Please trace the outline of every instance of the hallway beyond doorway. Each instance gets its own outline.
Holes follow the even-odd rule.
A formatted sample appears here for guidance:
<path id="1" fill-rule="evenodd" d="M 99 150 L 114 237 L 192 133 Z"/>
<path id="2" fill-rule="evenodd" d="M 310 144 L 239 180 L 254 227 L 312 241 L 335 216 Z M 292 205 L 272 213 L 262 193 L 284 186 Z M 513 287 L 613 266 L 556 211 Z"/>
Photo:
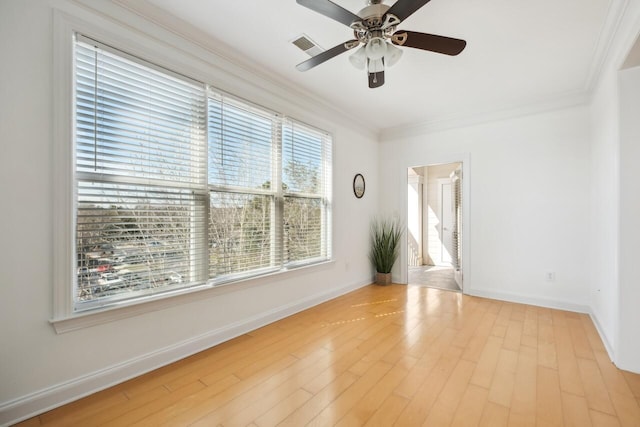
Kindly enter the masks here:
<path id="1" fill-rule="evenodd" d="M 423 286 L 440 289 L 460 292 L 461 290 L 454 278 L 454 271 L 452 267 L 423 265 L 421 266 L 408 266 L 408 284 L 413 285 Z"/>
<path id="2" fill-rule="evenodd" d="M 410 167 L 407 170 L 407 255 L 406 261 L 407 283 L 460 292 L 464 287 L 462 277 L 464 239 L 463 226 L 463 188 L 463 161 L 448 163 L 435 163 L 430 165 Z"/>

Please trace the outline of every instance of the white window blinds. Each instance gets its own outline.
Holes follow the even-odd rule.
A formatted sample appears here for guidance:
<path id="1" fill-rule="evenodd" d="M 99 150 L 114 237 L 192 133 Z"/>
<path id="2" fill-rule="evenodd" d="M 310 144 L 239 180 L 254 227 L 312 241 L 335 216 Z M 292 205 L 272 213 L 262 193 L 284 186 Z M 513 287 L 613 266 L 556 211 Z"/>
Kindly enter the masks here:
<path id="1" fill-rule="evenodd" d="M 212 93 L 209 99 L 209 171 L 208 175 L 210 194 L 209 246 L 210 254 L 209 277 L 218 282 L 226 281 L 243 275 L 254 275 L 278 269 L 281 265 L 281 241 L 278 224 L 280 220 L 277 205 L 277 184 L 279 180 L 278 151 L 280 140 L 281 121 L 278 115 L 225 95 Z"/>
<path id="2" fill-rule="evenodd" d="M 74 285 L 75 310 L 79 311 L 208 283 L 212 285 L 330 259 L 331 139 L 328 134 L 212 89 L 205 85 L 77 34 L 75 46 L 75 147 L 76 233 L 75 240 L 77 275 Z"/>
<path id="3" fill-rule="evenodd" d="M 242 189 L 257 189 L 272 190 L 273 177 L 276 167 L 274 163 L 274 150 L 278 143 L 280 131 L 280 122 L 277 115 L 236 100 L 227 96 L 212 94 L 209 98 L 208 128 L 209 148 L 209 166 L 208 181 L 210 185 Z"/>
<path id="4" fill-rule="evenodd" d="M 202 84 L 195 84 L 135 62 L 106 50 L 96 43 L 92 46 L 89 39 L 80 38 L 76 51 L 76 153 L 77 171 L 103 175 L 114 175 L 173 183 L 179 185 L 204 184 L 206 165 L 205 125 L 205 100 Z"/>
<path id="5" fill-rule="evenodd" d="M 284 200 L 284 244 L 285 262 L 292 264 L 330 257 L 330 225 L 330 206 L 331 158 L 330 139 L 328 134 L 291 120 L 286 120 L 283 127 L 283 139 L 282 160 Z"/>
<path id="6" fill-rule="evenodd" d="M 206 200 L 204 190 L 206 171 L 206 102 L 203 85 L 176 77 L 170 73 L 130 59 L 126 55 L 79 36 L 76 45 L 76 147 L 77 227 L 76 240 L 77 260 L 76 309 L 91 308 L 104 300 L 113 301 L 154 293 L 199 281 L 206 248 L 203 242 Z"/>

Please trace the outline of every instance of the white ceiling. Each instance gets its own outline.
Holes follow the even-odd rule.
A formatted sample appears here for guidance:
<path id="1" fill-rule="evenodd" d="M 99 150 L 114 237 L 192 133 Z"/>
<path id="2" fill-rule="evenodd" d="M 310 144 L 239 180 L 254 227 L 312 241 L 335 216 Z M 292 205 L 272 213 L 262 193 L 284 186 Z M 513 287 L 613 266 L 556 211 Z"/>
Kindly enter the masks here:
<path id="1" fill-rule="evenodd" d="M 398 63 L 386 71 L 386 83 L 382 88 L 368 89 L 366 72 L 353 68 L 348 60 L 349 51 L 307 72 L 298 72 L 294 65 L 307 59 L 307 55 L 289 42 L 304 32 L 326 50 L 354 37 L 349 28 L 299 5 L 293 0 L 146 0 L 119 0 L 141 14 L 169 14 L 176 20 L 163 19 L 174 31 L 185 32 L 185 22 L 211 37 L 211 49 L 267 74 L 280 76 L 282 81 L 312 93 L 375 131 L 431 122 L 453 117 L 465 117 L 539 104 L 551 100 L 583 94 L 588 90 L 612 32 L 606 23 L 615 21 L 609 14 L 617 0 L 483 0 L 432 0 L 401 24 L 398 28 L 465 39 L 468 47 L 458 56 L 454 57 L 403 47 L 404 54 Z M 333 0 L 355 14 L 365 5 L 365 0 Z M 395 0 L 384 0 L 389 5 Z"/>

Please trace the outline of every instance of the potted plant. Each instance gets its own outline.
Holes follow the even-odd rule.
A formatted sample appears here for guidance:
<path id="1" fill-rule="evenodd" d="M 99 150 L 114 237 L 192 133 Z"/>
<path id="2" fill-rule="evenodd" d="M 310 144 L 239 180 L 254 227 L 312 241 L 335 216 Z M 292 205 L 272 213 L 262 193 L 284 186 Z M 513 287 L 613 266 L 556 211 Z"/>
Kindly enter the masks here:
<path id="1" fill-rule="evenodd" d="M 381 285 L 387 285 L 391 283 L 391 271 L 394 264 L 398 257 L 399 243 L 402 232 L 402 227 L 398 218 L 392 219 L 374 219 L 371 226 L 371 247 L 369 257 L 376 270 L 376 284 Z"/>

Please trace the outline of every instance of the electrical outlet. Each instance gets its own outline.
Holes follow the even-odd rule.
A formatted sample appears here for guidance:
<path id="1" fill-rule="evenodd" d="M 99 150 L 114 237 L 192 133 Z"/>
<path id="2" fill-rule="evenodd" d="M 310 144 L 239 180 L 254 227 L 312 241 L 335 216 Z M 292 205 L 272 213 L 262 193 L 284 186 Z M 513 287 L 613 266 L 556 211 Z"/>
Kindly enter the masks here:
<path id="1" fill-rule="evenodd" d="M 551 282 L 555 281 L 555 272 L 546 272 L 545 275 L 545 280 L 549 282 Z"/>

